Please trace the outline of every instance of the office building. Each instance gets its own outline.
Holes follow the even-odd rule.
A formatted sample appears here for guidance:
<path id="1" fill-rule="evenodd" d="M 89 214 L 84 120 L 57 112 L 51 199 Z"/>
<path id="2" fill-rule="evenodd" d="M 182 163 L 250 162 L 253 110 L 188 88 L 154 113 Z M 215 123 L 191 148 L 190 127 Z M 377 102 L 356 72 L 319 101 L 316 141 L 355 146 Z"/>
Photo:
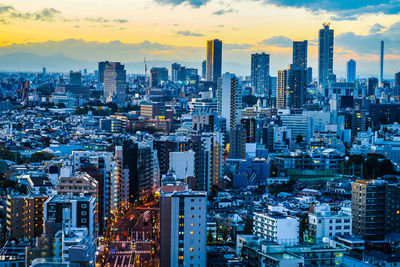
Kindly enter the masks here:
<path id="1" fill-rule="evenodd" d="M 258 54 L 251 54 L 251 84 L 253 88 L 254 92 L 256 96 L 265 97 L 270 97 L 271 93 L 269 81 L 270 63 L 270 55 L 264 53 Z"/>
<path id="2" fill-rule="evenodd" d="M 287 98 L 285 107 L 292 108 L 302 108 L 306 101 L 307 85 L 307 80 L 306 69 L 302 68 L 303 67 L 298 67 L 292 64 L 289 68 L 287 74 L 288 75 L 287 80 L 287 90 L 284 96 Z"/>
<path id="3" fill-rule="evenodd" d="M 217 91 L 217 106 L 218 114 L 222 117 L 226 119 L 226 129 L 228 130 L 233 129 L 236 124 L 240 123 L 241 114 L 242 106 L 242 89 L 239 84 L 238 78 L 234 74 L 226 73 L 218 80 Z"/>
<path id="4" fill-rule="evenodd" d="M 178 77 L 179 71 L 181 67 L 181 65 L 177 63 L 173 63 L 171 67 L 171 80 L 172 82 L 176 82 L 178 81 Z"/>
<path id="5" fill-rule="evenodd" d="M 380 71 L 379 82 L 379 86 L 383 87 L 382 86 L 383 84 L 383 80 L 384 64 L 384 42 L 385 41 L 381 40 L 380 53 Z"/>
<path id="6" fill-rule="evenodd" d="M 153 165 L 154 161 L 152 148 L 145 142 L 129 140 L 124 142 L 123 147 L 123 163 L 124 175 L 128 175 L 129 200 L 131 204 L 140 199 L 144 200 L 148 198 L 151 194 L 153 183 Z"/>
<path id="7" fill-rule="evenodd" d="M 126 106 L 126 71 L 121 63 L 117 62 L 109 62 L 105 65 L 104 74 L 104 97 L 107 102 L 115 102 L 119 106 Z"/>
<path id="8" fill-rule="evenodd" d="M 325 87 L 328 82 L 329 75 L 333 74 L 333 63 L 334 41 L 334 30 L 330 28 L 330 23 L 323 23 L 323 29 L 319 29 L 319 42 L 318 67 L 319 65 L 318 72 L 318 81 L 320 86 Z"/>
<path id="9" fill-rule="evenodd" d="M 7 216 L 6 227 L 8 234 L 8 238 L 33 238 L 38 237 L 42 234 L 43 228 L 43 204 L 46 200 L 48 196 L 42 195 L 7 195 Z"/>
<path id="10" fill-rule="evenodd" d="M 207 50 L 206 71 L 206 81 L 210 81 L 216 83 L 221 76 L 222 72 L 222 41 L 218 40 L 219 39 L 215 39 L 213 40 L 208 40 L 207 43 Z"/>
<path id="11" fill-rule="evenodd" d="M 279 214 L 271 214 L 255 212 L 254 215 L 253 234 L 268 241 L 277 243 L 285 245 L 295 245 L 299 243 L 299 227 L 300 223 L 298 218 L 290 216 L 286 216 Z"/>
<path id="12" fill-rule="evenodd" d="M 313 117 L 311 116 L 306 115 L 302 114 L 290 114 L 286 115 L 281 115 L 280 117 L 282 124 L 283 127 L 285 127 L 291 131 L 291 137 L 293 142 L 295 142 L 297 137 L 300 136 L 305 140 L 308 142 L 313 135 L 313 128 L 314 130 L 313 121 Z"/>
<path id="13" fill-rule="evenodd" d="M 308 67 L 307 70 L 307 85 L 311 84 L 313 82 L 313 78 L 312 74 L 313 76 L 313 71 L 312 67 Z"/>
<path id="14" fill-rule="evenodd" d="M 98 65 L 98 77 L 99 83 L 104 83 L 104 72 L 106 67 L 109 63 L 109 61 L 105 61 L 103 62 L 99 62 Z"/>
<path id="15" fill-rule="evenodd" d="M 187 266 L 193 266 L 206 267 L 206 253 L 207 234 L 206 230 L 207 218 L 206 192 L 196 191 L 181 191 L 183 192 L 165 193 L 161 196 L 160 205 L 160 267 Z"/>
<path id="16" fill-rule="evenodd" d="M 307 62 L 308 52 L 307 54 L 308 46 L 308 41 L 306 40 L 302 41 L 294 41 L 293 44 L 293 51 L 292 64 L 298 68 L 307 69 Z"/>
<path id="17" fill-rule="evenodd" d="M 367 96 L 374 96 L 377 88 L 378 86 L 378 79 L 374 77 L 370 77 L 369 79 L 368 77 L 367 84 Z"/>
<path id="18" fill-rule="evenodd" d="M 323 242 L 323 238 L 333 238 L 336 236 L 348 236 L 352 234 L 352 217 L 351 213 L 347 213 L 342 211 L 334 212 L 329 205 L 325 204 L 322 205 L 312 206 L 308 215 L 309 226 L 308 233 L 308 240 L 314 243 L 319 243 Z"/>
<path id="19" fill-rule="evenodd" d="M 229 136 L 229 157 L 233 159 L 245 159 L 246 155 L 246 131 L 242 124 L 238 124 L 230 131 Z"/>
<path id="20" fill-rule="evenodd" d="M 81 86 L 81 73 L 79 72 L 75 72 L 71 71 L 69 76 L 70 80 L 69 84 L 72 86 Z"/>
<path id="21" fill-rule="evenodd" d="M 205 59 L 203 62 L 202 60 L 202 79 L 205 79 L 206 78 L 206 74 L 207 62 Z"/>
<path id="22" fill-rule="evenodd" d="M 160 68 L 152 67 L 150 71 L 150 83 L 151 87 L 157 87 L 167 82 L 168 80 L 168 69 L 166 68 Z M 181 66 L 178 63 L 179 67 Z"/>
<path id="23" fill-rule="evenodd" d="M 347 63 L 347 82 L 355 82 L 356 80 L 356 62 L 352 59 L 350 59 Z"/>
<path id="24" fill-rule="evenodd" d="M 192 151 L 186 151 L 182 152 L 170 152 L 170 170 L 175 174 L 178 179 L 185 179 L 190 176 L 190 177 L 194 177 L 195 175 L 195 153 Z"/>
<path id="25" fill-rule="evenodd" d="M 286 70 L 278 70 L 277 81 L 276 101 L 276 108 L 279 109 L 283 109 L 287 107 L 287 99 L 286 95 L 288 88 L 288 71 Z"/>

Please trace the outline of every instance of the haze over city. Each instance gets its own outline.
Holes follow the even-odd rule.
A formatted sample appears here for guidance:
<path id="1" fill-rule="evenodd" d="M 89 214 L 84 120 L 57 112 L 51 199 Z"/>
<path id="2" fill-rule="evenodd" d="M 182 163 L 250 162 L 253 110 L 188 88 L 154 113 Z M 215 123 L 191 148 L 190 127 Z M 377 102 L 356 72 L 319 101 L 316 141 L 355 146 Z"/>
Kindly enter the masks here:
<path id="1" fill-rule="evenodd" d="M 207 39 L 218 38 L 224 40 L 224 54 L 223 71 L 235 72 L 239 75 L 249 75 L 250 53 L 265 51 L 271 54 L 271 71 L 275 72 L 291 63 L 291 41 L 309 40 L 309 67 L 317 68 L 317 30 L 323 22 L 330 22 L 335 31 L 335 67 L 338 77 L 345 77 L 345 62 L 352 57 L 359 62 L 358 74 L 366 77 L 374 75 L 379 71 L 379 41 L 383 38 L 386 42 L 386 62 L 385 75 L 393 76 L 399 61 L 400 28 L 398 11 L 400 4 L 396 1 L 287 1 L 281 0 L 205 1 L 161 0 L 129 1 L 121 0 L 111 1 L 44 1 L 4 0 L 0 6 L 0 33 L 2 40 L 0 51 L 0 70 L 38 70 L 37 58 L 30 54 L 54 57 L 41 59 L 52 64 L 54 71 L 69 71 L 65 63 L 73 62 L 91 70 L 95 69 L 97 61 L 109 59 L 128 63 L 132 62 L 141 63 L 145 56 L 151 65 L 153 60 L 164 66 L 170 65 L 174 60 L 198 68 L 205 57 L 203 46 Z M 127 71 L 144 74 L 143 64 L 127 64 Z M 75 62 L 69 58 L 80 61 Z"/>

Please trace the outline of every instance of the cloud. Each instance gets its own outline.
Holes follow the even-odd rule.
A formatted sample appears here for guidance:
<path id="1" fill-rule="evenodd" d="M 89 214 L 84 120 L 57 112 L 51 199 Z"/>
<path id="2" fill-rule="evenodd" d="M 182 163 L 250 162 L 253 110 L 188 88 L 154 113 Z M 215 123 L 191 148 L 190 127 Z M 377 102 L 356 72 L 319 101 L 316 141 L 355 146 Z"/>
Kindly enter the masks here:
<path id="1" fill-rule="evenodd" d="M 114 19 L 113 22 L 117 23 L 121 23 L 121 24 L 129 22 L 128 20 L 124 19 Z"/>
<path id="2" fill-rule="evenodd" d="M 11 11 L 13 11 L 16 9 L 12 6 L 8 5 L 0 5 L 0 14 L 5 13 L 7 13 Z"/>
<path id="3" fill-rule="evenodd" d="M 379 53 L 380 45 L 380 40 L 385 40 L 385 53 L 396 54 L 400 54 L 400 21 L 391 25 L 390 27 L 383 31 L 374 33 L 371 33 L 367 35 L 359 35 L 352 32 L 347 32 L 339 35 L 335 37 L 335 45 L 346 50 L 350 50 L 361 55 L 375 55 Z"/>
<path id="4" fill-rule="evenodd" d="M 375 24 L 370 28 L 369 33 L 373 33 L 372 34 L 380 32 L 384 29 L 388 28 L 387 27 L 382 25 L 378 23 Z"/>
<path id="5" fill-rule="evenodd" d="M 266 39 L 260 42 L 260 44 L 270 46 L 278 47 L 282 47 L 286 48 L 288 47 L 292 47 L 292 41 L 290 38 L 283 36 L 273 36 L 273 37 Z"/>
<path id="6" fill-rule="evenodd" d="M 26 20 L 47 21 L 54 21 L 61 13 L 61 12 L 53 8 L 45 8 L 40 11 L 34 12 L 33 13 L 27 12 L 20 12 L 16 10 L 12 7 L 13 8 L 6 9 L 8 10 L 2 13 L 4 14 L 10 18 L 17 19 Z"/>
<path id="7" fill-rule="evenodd" d="M 378 0 L 380 1 L 372 0 L 301 0 L 264 0 L 265 3 L 270 3 L 278 6 L 300 8 L 304 8 L 312 12 L 316 13 L 320 13 L 324 11 L 335 14 L 332 18 L 336 20 L 354 20 L 358 16 L 366 14 L 387 14 L 391 15 L 400 13 L 400 1 L 396 0 Z"/>
<path id="8" fill-rule="evenodd" d="M 0 24 L 9 24 L 16 20 L 23 20 L 44 21 L 51 22 L 55 21 L 68 22 L 78 22 L 81 20 L 76 18 L 72 18 L 74 19 L 64 17 L 61 15 L 61 11 L 53 8 L 43 8 L 42 10 L 34 12 L 23 12 L 16 10 L 13 6 L 7 5 L 0 5 Z M 109 19 L 101 17 L 92 18 L 88 17 L 83 19 L 86 21 L 96 23 L 116 23 L 121 24 L 129 22 L 128 20 L 124 19 Z"/>
<path id="9" fill-rule="evenodd" d="M 199 33 L 195 33 L 188 30 L 184 30 L 186 31 L 177 31 L 178 36 L 179 35 L 186 36 L 199 37 L 204 36 L 203 34 Z"/>
<path id="10" fill-rule="evenodd" d="M 235 10 L 232 8 L 228 9 L 221 9 L 216 11 L 211 14 L 213 15 L 222 15 L 234 12 Z"/>
<path id="11" fill-rule="evenodd" d="M 203 5 L 207 4 L 210 1 L 208 0 L 155 0 L 155 2 L 166 5 L 171 5 L 175 6 L 183 4 L 187 4 L 193 7 L 198 8 Z"/>

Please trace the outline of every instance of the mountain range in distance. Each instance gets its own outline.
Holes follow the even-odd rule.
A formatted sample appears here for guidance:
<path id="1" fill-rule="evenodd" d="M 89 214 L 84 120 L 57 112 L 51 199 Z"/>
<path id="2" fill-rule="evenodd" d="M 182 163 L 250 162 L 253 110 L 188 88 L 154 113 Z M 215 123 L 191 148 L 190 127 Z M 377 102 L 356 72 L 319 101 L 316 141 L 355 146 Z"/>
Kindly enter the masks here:
<path id="1" fill-rule="evenodd" d="M 44 66 L 48 72 L 62 72 L 77 71 L 86 69 L 90 72 L 92 72 L 98 68 L 98 62 L 107 60 L 110 61 L 115 61 L 112 59 L 101 59 L 97 62 L 84 60 L 81 60 L 66 56 L 61 53 L 53 54 L 55 55 L 46 56 L 23 52 L 18 52 L 2 55 L 0 55 L 0 71 L 29 72 L 41 72 Z M 170 71 L 171 64 L 176 62 L 186 67 L 193 68 L 197 68 L 200 76 L 202 71 L 201 66 L 201 62 L 188 62 L 176 60 L 177 61 L 171 60 L 153 60 L 147 61 L 148 69 L 148 75 L 150 69 L 153 67 L 167 67 Z M 251 66 L 234 62 L 224 62 L 223 72 L 228 72 L 235 73 L 239 75 L 242 73 L 248 73 Z M 128 73 L 140 74 L 144 74 L 145 70 L 144 61 L 139 62 L 120 62 L 125 65 L 125 67 Z"/>

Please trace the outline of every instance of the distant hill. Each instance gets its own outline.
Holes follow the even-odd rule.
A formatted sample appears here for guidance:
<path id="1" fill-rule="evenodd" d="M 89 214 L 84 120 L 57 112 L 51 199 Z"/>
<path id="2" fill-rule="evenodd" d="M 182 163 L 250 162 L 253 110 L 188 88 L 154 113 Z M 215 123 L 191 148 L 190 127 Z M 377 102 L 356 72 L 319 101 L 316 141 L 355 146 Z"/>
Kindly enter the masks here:
<path id="1" fill-rule="evenodd" d="M 49 56 L 43 56 L 30 53 L 19 52 L 2 55 L 0 55 L 0 71 L 25 71 L 40 72 L 44 66 L 48 72 L 67 72 L 71 70 L 82 70 L 86 68 L 89 72 L 93 72 L 97 67 L 98 62 L 94 62 L 76 59 L 71 57 L 68 57 L 61 53 L 59 53 Z M 176 60 L 169 60 L 167 61 L 148 61 L 147 63 L 149 72 L 151 67 L 165 67 L 170 70 L 172 63 L 177 62 L 184 66 L 195 68 L 199 69 L 199 75 L 201 75 L 201 62 L 188 62 Z M 223 72 L 230 72 L 239 74 L 248 73 L 250 66 L 234 62 L 224 62 Z M 144 74 L 144 62 L 121 62 L 126 65 L 127 73 Z"/>

